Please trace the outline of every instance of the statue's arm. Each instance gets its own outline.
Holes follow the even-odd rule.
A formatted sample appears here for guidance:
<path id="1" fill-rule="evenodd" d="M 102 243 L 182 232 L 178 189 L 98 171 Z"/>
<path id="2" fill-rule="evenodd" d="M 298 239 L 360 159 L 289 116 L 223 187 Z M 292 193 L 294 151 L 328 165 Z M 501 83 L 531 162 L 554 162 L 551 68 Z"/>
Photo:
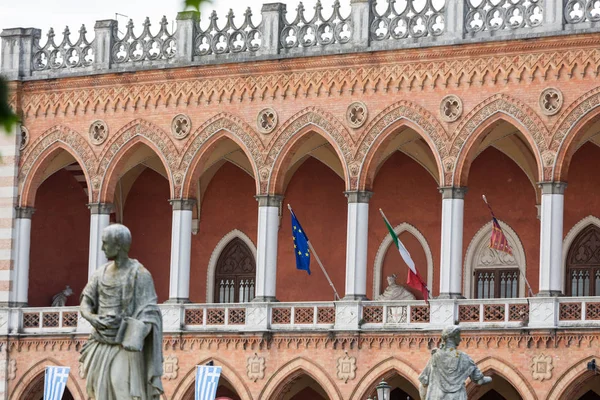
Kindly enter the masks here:
<path id="1" fill-rule="evenodd" d="M 471 380 L 477 384 L 480 385 L 486 384 L 491 382 L 493 378 L 485 376 L 483 374 L 473 361 L 471 360 L 473 368 L 473 371 L 470 376 Z"/>

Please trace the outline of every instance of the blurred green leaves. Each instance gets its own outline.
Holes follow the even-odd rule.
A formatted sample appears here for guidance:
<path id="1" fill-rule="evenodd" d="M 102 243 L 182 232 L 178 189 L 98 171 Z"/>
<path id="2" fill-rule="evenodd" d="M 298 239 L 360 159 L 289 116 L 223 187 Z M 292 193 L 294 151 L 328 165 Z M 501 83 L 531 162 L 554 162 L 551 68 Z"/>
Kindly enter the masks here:
<path id="1" fill-rule="evenodd" d="M 186 10 L 191 9 L 195 11 L 200 12 L 200 8 L 202 4 L 206 3 L 210 3 L 213 1 L 209 0 L 184 0 L 185 11 Z"/>
<path id="2" fill-rule="evenodd" d="M 18 115 L 14 114 L 8 103 L 9 91 L 7 82 L 4 78 L 0 76 L 0 128 L 3 128 L 6 132 L 10 132 L 14 126 L 19 122 Z"/>

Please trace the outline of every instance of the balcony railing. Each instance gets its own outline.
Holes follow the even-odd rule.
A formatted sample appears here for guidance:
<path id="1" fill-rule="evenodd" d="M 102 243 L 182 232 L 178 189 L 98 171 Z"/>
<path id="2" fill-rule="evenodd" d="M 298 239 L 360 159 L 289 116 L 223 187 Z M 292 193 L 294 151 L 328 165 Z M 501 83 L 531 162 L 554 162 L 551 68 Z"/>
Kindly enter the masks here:
<path id="1" fill-rule="evenodd" d="M 576 297 L 546 298 L 535 297 L 531 298 L 471 300 L 431 300 L 429 304 L 421 301 L 361 301 L 273 303 L 202 304 L 160 305 L 163 316 L 164 331 L 168 333 L 202 331 L 206 332 L 307 331 L 372 331 L 391 330 L 400 331 L 440 329 L 447 325 L 458 322 L 467 330 L 499 329 L 596 328 L 600 327 L 600 297 Z M 88 334 L 92 327 L 81 316 L 77 307 L 55 308 L 0 308 L 0 334 Z"/>
<path id="2" fill-rule="evenodd" d="M 67 27 L 59 38 L 51 28 L 43 37 L 40 29 L 7 29 L 2 32 L 5 53 L 2 73 L 13 79 L 34 79 L 195 65 L 253 61 L 258 59 L 289 58 L 317 55 L 362 52 L 445 45 L 483 41 L 521 39 L 546 35 L 560 35 L 572 32 L 597 32 L 600 24 L 600 2 L 592 0 L 519 0 L 503 1 L 481 0 L 374 0 L 355 2 L 335 0 L 332 8 L 324 8 L 319 1 L 313 10 L 305 10 L 301 3 L 289 9 L 284 3 L 264 4 L 259 15 L 248 9 L 236 25 L 233 11 L 219 19 L 214 11 L 205 21 L 200 21 L 197 12 L 178 13 L 176 26 L 170 24 L 166 17 L 153 26 L 148 18 L 143 24 L 143 33 L 135 36 L 133 20 L 120 28 L 116 20 L 98 20 L 93 29 L 94 38 L 88 38 L 86 28 L 82 26 L 75 38 Z M 15 43 L 19 43 L 20 54 L 14 53 Z"/>

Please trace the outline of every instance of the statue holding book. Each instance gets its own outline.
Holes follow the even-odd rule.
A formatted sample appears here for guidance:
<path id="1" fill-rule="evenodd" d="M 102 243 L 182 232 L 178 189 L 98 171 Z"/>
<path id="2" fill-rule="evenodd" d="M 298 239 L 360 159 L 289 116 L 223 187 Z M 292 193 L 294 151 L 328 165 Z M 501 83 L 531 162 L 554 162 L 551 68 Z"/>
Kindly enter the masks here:
<path id="1" fill-rule="evenodd" d="M 90 322 L 93 328 L 90 338 L 81 351 L 82 371 L 87 381 L 87 395 L 94 400 L 158 400 L 163 392 L 161 379 L 162 373 L 162 316 L 157 304 L 157 297 L 151 275 L 138 261 L 128 257 L 131 240 L 131 233 L 124 225 L 114 224 L 104 229 L 102 237 L 102 248 L 109 262 L 96 271 L 82 292 L 80 310 L 83 317 Z"/>

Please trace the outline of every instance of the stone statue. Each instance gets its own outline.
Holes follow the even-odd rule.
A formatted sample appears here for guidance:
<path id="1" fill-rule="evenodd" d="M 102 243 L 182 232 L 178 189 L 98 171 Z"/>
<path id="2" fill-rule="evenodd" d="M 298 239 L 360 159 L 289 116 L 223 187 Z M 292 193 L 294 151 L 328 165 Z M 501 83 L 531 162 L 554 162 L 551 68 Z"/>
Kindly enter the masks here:
<path id="1" fill-rule="evenodd" d="M 442 335 L 442 342 L 440 348 L 432 350 L 432 354 L 430 359 L 424 370 L 419 377 L 421 384 L 419 389 L 421 400 L 467 400 L 467 394 L 465 385 L 465 381 L 469 376 L 473 382 L 480 385 L 490 383 L 492 378 L 483 375 L 472 359 L 465 353 L 456 349 L 461 340 L 460 335 L 460 328 L 455 325 L 444 328 Z"/>
<path id="2" fill-rule="evenodd" d="M 128 257 L 131 241 L 131 233 L 124 225 L 114 224 L 104 229 L 102 236 L 102 248 L 109 262 L 96 271 L 82 292 L 80 310 L 82 315 L 93 327 L 91 336 L 82 349 L 80 361 L 83 375 L 87 378 L 87 395 L 93 400 L 158 400 L 163 392 L 161 377 L 163 373 L 162 336 L 162 316 L 157 304 L 157 297 L 151 275 L 138 261 Z"/>
<path id="3" fill-rule="evenodd" d="M 376 300 L 415 300 L 415 296 L 409 291 L 404 287 L 396 283 L 396 274 L 389 275 L 387 278 L 388 285 L 384 292 Z"/>
<path id="4" fill-rule="evenodd" d="M 67 297 L 71 296 L 73 293 L 72 289 L 67 285 L 65 289 L 54 296 L 53 295 L 52 302 L 52 307 L 63 307 L 65 306 L 67 301 Z"/>

